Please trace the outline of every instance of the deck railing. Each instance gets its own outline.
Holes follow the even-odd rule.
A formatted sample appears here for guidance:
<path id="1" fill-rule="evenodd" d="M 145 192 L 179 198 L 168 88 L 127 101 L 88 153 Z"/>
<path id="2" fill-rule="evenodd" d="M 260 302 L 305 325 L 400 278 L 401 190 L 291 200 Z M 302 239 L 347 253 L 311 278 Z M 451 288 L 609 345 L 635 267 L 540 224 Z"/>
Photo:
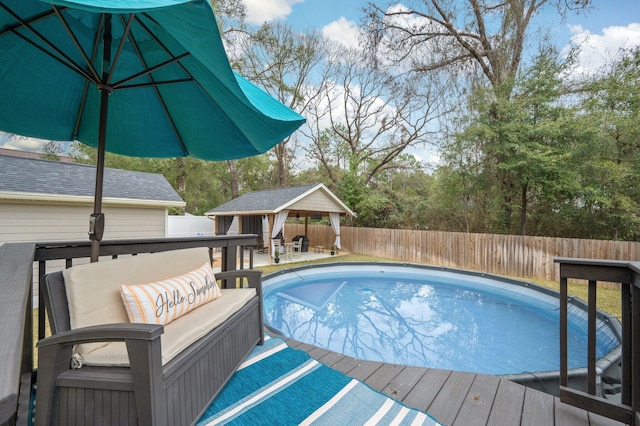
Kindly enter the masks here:
<path id="1" fill-rule="evenodd" d="M 0 246 L 0 379 L 0 426 L 12 426 L 18 424 L 26 424 L 28 413 L 33 364 L 32 303 L 32 272 L 33 258 L 35 247 L 32 243 L 15 243 Z"/>
<path id="2" fill-rule="evenodd" d="M 560 286 L 560 393 L 561 401 L 630 425 L 640 425 L 640 262 L 609 261 L 601 260 L 559 258 L 554 261 L 559 264 Z M 621 386 L 620 402 L 596 396 L 597 382 L 599 378 L 596 362 L 596 295 L 598 282 L 621 283 L 622 325 L 622 347 Z M 588 359 L 586 392 L 580 391 L 568 386 L 568 306 L 569 302 L 568 283 L 570 279 L 584 280 L 588 282 Z"/>
<path id="3" fill-rule="evenodd" d="M 68 268 L 81 259 L 85 263 L 90 257 L 90 241 L 74 242 L 26 243 L 3 244 L 0 248 L 0 328 L 0 339 L 3 347 L 9 349 L 3 352 L 0 346 L 0 357 L 3 361 L 0 365 L 0 426 L 27 425 L 31 385 L 35 378 L 33 352 L 33 266 L 36 261 L 38 282 L 43 282 L 44 274 L 53 271 L 50 263 L 63 261 L 63 268 Z M 190 238 L 174 238 L 102 241 L 100 249 L 100 256 L 116 258 L 122 255 L 132 255 L 197 247 L 208 247 L 213 260 L 213 249 L 221 251 L 221 271 L 240 269 L 245 268 L 244 248 L 256 246 L 257 235 L 246 235 Z M 45 337 L 45 311 L 43 301 L 38 291 L 38 340 Z M 248 268 L 253 268 L 253 250 L 249 250 Z"/>

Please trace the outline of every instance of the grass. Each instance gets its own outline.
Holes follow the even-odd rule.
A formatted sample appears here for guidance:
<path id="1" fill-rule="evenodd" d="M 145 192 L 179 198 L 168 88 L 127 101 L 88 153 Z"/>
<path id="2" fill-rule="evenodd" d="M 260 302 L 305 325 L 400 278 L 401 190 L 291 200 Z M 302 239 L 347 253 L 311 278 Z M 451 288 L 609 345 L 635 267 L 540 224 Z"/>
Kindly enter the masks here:
<path id="1" fill-rule="evenodd" d="M 621 294 L 619 289 L 609 288 L 597 288 L 596 304 L 597 308 L 616 317 L 621 320 Z M 588 287 L 586 284 L 570 283 L 569 282 L 568 289 L 569 294 L 577 297 L 586 302 L 588 298 Z M 559 282 L 531 279 L 527 279 L 529 282 L 558 291 L 559 291 Z"/>
<path id="2" fill-rule="evenodd" d="M 384 258 L 355 254 L 345 254 L 311 261 L 293 262 L 282 264 L 274 264 L 255 268 L 262 270 L 265 275 L 279 270 L 311 264 L 339 262 L 371 261 L 392 262 L 400 262 Z M 597 293 L 597 308 L 603 311 L 612 314 L 621 320 L 621 315 L 620 290 L 609 288 L 598 288 Z M 588 289 L 587 284 L 569 283 L 569 294 L 585 301 L 588 299 Z M 507 277 L 514 279 L 533 283 L 559 292 L 559 282 L 517 277 Z"/>

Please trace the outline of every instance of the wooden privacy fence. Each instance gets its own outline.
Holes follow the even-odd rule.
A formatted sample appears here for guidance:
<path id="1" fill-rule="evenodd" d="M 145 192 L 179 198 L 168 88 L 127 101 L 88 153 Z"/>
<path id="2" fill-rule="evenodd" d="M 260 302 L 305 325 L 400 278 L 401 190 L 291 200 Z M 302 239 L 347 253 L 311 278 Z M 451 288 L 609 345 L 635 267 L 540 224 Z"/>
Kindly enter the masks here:
<path id="1" fill-rule="evenodd" d="M 553 260 L 555 257 L 640 261 L 640 242 L 631 242 L 526 236 L 429 231 L 342 227 L 341 232 L 342 249 L 348 252 L 381 257 L 406 262 L 427 264 L 485 272 L 494 274 L 559 281 L 558 269 Z M 335 241 L 335 234 L 330 226 L 318 225 L 308 225 L 306 234 L 309 239 L 310 247 L 321 245 L 328 249 Z M 287 240 L 296 235 L 305 235 L 305 224 L 286 224 L 285 233 Z"/>

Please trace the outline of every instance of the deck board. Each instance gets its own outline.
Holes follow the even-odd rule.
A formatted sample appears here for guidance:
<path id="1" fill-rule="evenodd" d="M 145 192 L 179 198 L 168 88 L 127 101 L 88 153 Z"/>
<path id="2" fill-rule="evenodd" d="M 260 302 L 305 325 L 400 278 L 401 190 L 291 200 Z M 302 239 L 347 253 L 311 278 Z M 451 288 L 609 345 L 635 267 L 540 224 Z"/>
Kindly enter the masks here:
<path id="1" fill-rule="evenodd" d="M 329 351 L 328 353 L 321 357 L 316 359 L 333 368 L 333 366 L 337 363 L 342 359 L 345 358 L 345 355 Z"/>
<path id="2" fill-rule="evenodd" d="M 555 425 L 568 426 L 588 425 L 589 423 L 587 412 L 567 404 L 562 404 L 558 398 L 555 398 L 556 403 L 554 407 L 555 421 Z"/>
<path id="3" fill-rule="evenodd" d="M 431 405 L 429 406 L 428 411 L 440 421 L 448 425 L 453 425 L 459 411 L 464 401 L 475 378 L 475 375 L 456 371 L 452 371 Z"/>
<path id="4" fill-rule="evenodd" d="M 415 387 L 426 372 L 425 368 L 407 366 L 395 377 L 390 382 L 383 390 L 386 394 L 398 400 L 403 401 L 406 397 Z"/>
<path id="5" fill-rule="evenodd" d="M 405 366 L 400 365 L 396 364 L 383 364 L 367 379 L 366 383 L 370 386 L 376 389 L 382 389 L 384 393 L 384 391 L 392 381 L 396 377 L 405 369 Z"/>
<path id="6" fill-rule="evenodd" d="M 305 351 L 321 362 L 352 377 L 365 382 L 374 389 L 384 393 L 410 407 L 428 412 L 445 425 L 459 426 L 494 425 L 557 426 L 617 426 L 623 424 L 563 403 L 556 397 L 495 376 L 471 373 L 407 366 L 360 360 L 292 340 L 286 339 L 290 346 Z"/>
<path id="7" fill-rule="evenodd" d="M 402 402 L 411 407 L 427 412 L 429 407 L 438 394 L 450 375 L 451 371 L 444 370 L 428 369 L 410 393 L 406 396 Z"/>
<path id="8" fill-rule="evenodd" d="M 455 420 L 456 424 L 466 425 L 475 423 L 480 424 L 488 422 L 496 395 L 500 381 L 497 377 L 486 375 L 476 375 L 474 380 Z"/>
<path id="9" fill-rule="evenodd" d="M 521 422 L 523 407 L 525 393 L 526 387 L 507 380 L 500 380 L 494 402 L 489 419 L 488 424 L 513 425 L 519 425 Z"/>
<path id="10" fill-rule="evenodd" d="M 525 396 L 523 408 L 521 425 L 526 426 L 545 425 L 543 424 L 554 425 L 554 408 L 555 400 L 552 395 L 530 389 L 525 390 Z"/>
<path id="11" fill-rule="evenodd" d="M 588 413 L 590 426 L 624 426 L 624 424 L 607 418 L 594 413 Z"/>
<path id="12" fill-rule="evenodd" d="M 334 368 L 346 374 L 348 374 L 359 365 L 363 361 L 347 356 L 346 356 L 333 365 L 333 369 Z"/>
<path id="13" fill-rule="evenodd" d="M 383 363 L 372 361 L 361 361 L 357 365 L 357 366 L 349 371 L 348 375 L 352 377 L 362 381 L 366 383 L 369 377 L 380 368 L 383 366 Z"/>

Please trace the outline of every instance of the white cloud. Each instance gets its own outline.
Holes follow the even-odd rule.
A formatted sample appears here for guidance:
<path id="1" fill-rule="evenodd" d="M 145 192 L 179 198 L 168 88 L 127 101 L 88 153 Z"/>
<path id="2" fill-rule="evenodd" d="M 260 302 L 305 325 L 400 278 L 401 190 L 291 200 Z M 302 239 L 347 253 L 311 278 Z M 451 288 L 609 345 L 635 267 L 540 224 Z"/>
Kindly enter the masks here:
<path id="1" fill-rule="evenodd" d="M 420 162 L 427 170 L 434 170 L 438 166 L 442 164 L 442 159 L 437 149 L 432 146 L 426 145 L 416 147 L 412 147 L 407 149 L 406 153 L 412 155 L 416 161 Z"/>
<path id="2" fill-rule="evenodd" d="M 247 12 L 247 17 L 246 19 L 249 24 L 261 25 L 266 22 L 286 18 L 292 11 L 292 6 L 298 3 L 301 3 L 305 0 L 244 0 Z"/>
<path id="3" fill-rule="evenodd" d="M 338 42 L 349 48 L 359 48 L 358 34 L 359 30 L 357 24 L 353 21 L 348 20 L 341 16 L 339 19 L 328 24 L 322 28 L 322 33 L 324 37 L 332 41 Z"/>
<path id="4" fill-rule="evenodd" d="M 580 47 L 580 51 L 577 59 L 577 63 L 573 72 L 576 74 L 592 74 L 597 71 L 603 66 L 612 62 L 618 55 L 621 49 L 628 49 L 636 46 L 640 46 L 640 23 L 632 23 L 626 26 L 612 26 L 604 28 L 601 34 L 596 34 L 578 25 L 570 25 L 569 29 L 571 33 L 571 45 Z"/>
<path id="5" fill-rule="evenodd" d="M 41 152 L 43 145 L 48 141 L 39 139 L 15 135 L 10 135 L 0 131 L 0 148 L 4 148 L 8 149 L 24 151 L 35 152 Z"/>

